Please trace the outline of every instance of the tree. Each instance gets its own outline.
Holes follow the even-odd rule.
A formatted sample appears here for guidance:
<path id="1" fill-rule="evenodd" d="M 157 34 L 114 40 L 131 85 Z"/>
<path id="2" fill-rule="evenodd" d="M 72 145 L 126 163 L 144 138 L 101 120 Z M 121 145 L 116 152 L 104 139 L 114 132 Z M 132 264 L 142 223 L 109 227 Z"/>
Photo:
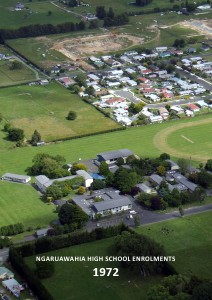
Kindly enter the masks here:
<path id="1" fill-rule="evenodd" d="M 77 191 L 77 194 L 82 195 L 86 192 L 86 188 L 82 186 L 80 186 Z"/>
<path id="2" fill-rule="evenodd" d="M 171 295 L 169 293 L 168 288 L 166 288 L 162 285 L 158 285 L 151 287 L 148 292 L 147 296 L 147 300 L 171 300 L 173 299 Z"/>
<path id="3" fill-rule="evenodd" d="M 94 190 L 98 190 L 106 188 L 105 187 L 105 182 L 99 179 L 96 179 L 96 181 L 95 179 L 91 185 L 91 189 Z"/>
<path id="4" fill-rule="evenodd" d="M 69 111 L 67 118 L 69 120 L 74 120 L 78 117 L 77 116 L 76 112 L 72 111 Z"/>
<path id="5" fill-rule="evenodd" d="M 87 171 L 87 168 L 85 164 L 81 163 L 75 163 L 72 165 L 71 172 L 74 176 L 76 173 L 76 171 L 81 170 Z"/>
<path id="6" fill-rule="evenodd" d="M 166 153 L 162 153 L 160 156 L 161 161 L 162 160 L 165 160 L 170 159 L 170 155 Z"/>
<path id="7" fill-rule="evenodd" d="M 85 89 L 85 93 L 92 96 L 93 95 L 95 94 L 95 88 L 94 90 L 93 86 L 90 86 Z"/>
<path id="8" fill-rule="evenodd" d="M 31 141 L 30 141 L 33 146 L 37 145 L 37 143 L 41 141 L 41 137 L 40 133 L 36 130 L 35 130 L 32 136 Z"/>
<path id="9" fill-rule="evenodd" d="M 48 16 L 51 16 L 52 15 L 52 11 L 48 11 Z"/>
<path id="10" fill-rule="evenodd" d="M 179 212 L 182 218 L 184 215 L 184 210 L 182 206 L 179 207 Z"/>
<path id="11" fill-rule="evenodd" d="M 2 114 L 0 112 L 0 124 L 2 122 L 3 118 Z"/>
<path id="12" fill-rule="evenodd" d="M 8 139 L 12 141 L 22 141 L 24 138 L 24 131 L 22 129 L 16 128 L 13 128 L 9 129 L 8 135 Z"/>
<path id="13" fill-rule="evenodd" d="M 61 155 L 52 156 L 48 154 L 44 153 L 40 153 L 36 154 L 32 161 L 33 161 L 33 164 L 31 168 L 29 168 L 29 173 L 34 176 L 42 174 L 45 175 L 51 179 L 68 176 L 70 174 L 65 166 L 65 161 L 64 157 L 60 156 Z"/>
<path id="14" fill-rule="evenodd" d="M 205 170 L 212 171 L 212 159 L 208 159 L 210 160 L 207 160 L 205 167 Z"/>
<path id="15" fill-rule="evenodd" d="M 124 163 L 124 159 L 121 157 L 119 157 L 116 162 L 117 166 L 122 166 Z"/>
<path id="16" fill-rule="evenodd" d="M 189 166 L 189 161 L 187 159 L 181 158 L 179 159 L 178 160 L 177 164 L 178 164 L 182 173 L 182 174 L 186 174 L 187 171 Z"/>
<path id="17" fill-rule="evenodd" d="M 87 214 L 82 211 L 82 209 L 77 206 L 73 204 L 63 204 L 61 208 L 58 215 L 60 223 L 63 225 L 66 224 L 72 224 L 70 225 L 76 224 L 77 228 L 81 228 L 88 220 L 89 218 Z"/>
<path id="18" fill-rule="evenodd" d="M 104 176 L 106 176 L 110 173 L 108 165 L 106 162 L 101 162 L 99 166 L 99 173 Z"/>
<path id="19" fill-rule="evenodd" d="M 76 0 L 69 0 L 68 5 L 70 7 L 76 7 L 78 5 L 78 1 Z"/>
<path id="20" fill-rule="evenodd" d="M 212 300 L 212 283 L 208 281 L 205 281 L 194 288 L 192 295 L 192 299 L 195 300 Z"/>
<path id="21" fill-rule="evenodd" d="M 13 60 L 11 64 L 10 65 L 10 70 L 18 70 L 22 69 L 23 66 L 21 62 L 16 60 Z"/>
<path id="22" fill-rule="evenodd" d="M 163 166 L 161 165 L 157 167 L 157 171 L 159 175 L 164 176 L 166 172 L 166 168 Z"/>
<path id="23" fill-rule="evenodd" d="M 111 6 L 108 11 L 107 16 L 108 17 L 112 19 L 114 19 L 114 15 L 115 17 L 113 10 Z"/>
<path id="24" fill-rule="evenodd" d="M 46 190 L 45 197 L 46 200 L 51 199 L 55 200 L 60 199 L 61 199 L 63 195 L 61 190 L 58 186 L 54 185 L 49 186 Z"/>
<path id="25" fill-rule="evenodd" d="M 135 233 L 132 233 L 124 231 L 121 235 L 117 236 L 115 240 L 115 245 L 117 254 L 121 256 L 128 256 L 131 258 L 134 256 L 143 256 L 141 257 L 150 256 L 164 256 L 165 252 L 164 248 L 159 244 L 153 240 L 146 236 Z M 164 262 L 158 261 L 135 261 L 131 259 L 131 260 L 122 263 L 123 266 L 135 271 L 139 272 L 141 276 L 149 276 L 153 274 L 161 273 L 163 272 Z"/>
<path id="26" fill-rule="evenodd" d="M 35 271 L 39 278 L 42 279 L 48 278 L 52 276 L 53 275 L 55 271 L 54 262 L 52 261 L 36 261 L 36 271 Z"/>
<path id="27" fill-rule="evenodd" d="M 136 173 L 137 172 L 127 172 L 129 171 L 122 167 L 120 167 L 115 173 L 114 180 L 114 184 L 121 192 L 126 193 L 130 193 L 131 189 L 138 183 L 138 177 Z"/>
<path id="28" fill-rule="evenodd" d="M 83 73 L 82 73 L 78 74 L 78 75 L 75 79 L 78 83 L 80 87 L 82 86 L 86 87 L 87 86 L 86 81 L 86 75 Z"/>
<path id="29" fill-rule="evenodd" d="M 103 20 L 106 16 L 107 15 L 105 10 L 104 6 L 97 6 L 96 9 L 96 15 L 99 19 Z"/>
<path id="30" fill-rule="evenodd" d="M 12 127 L 13 126 L 9 123 L 6 123 L 4 126 L 4 131 L 9 132 L 9 131 Z"/>
<path id="31" fill-rule="evenodd" d="M 139 215 L 136 215 L 134 218 L 134 223 L 135 227 L 139 227 L 141 222 Z"/>

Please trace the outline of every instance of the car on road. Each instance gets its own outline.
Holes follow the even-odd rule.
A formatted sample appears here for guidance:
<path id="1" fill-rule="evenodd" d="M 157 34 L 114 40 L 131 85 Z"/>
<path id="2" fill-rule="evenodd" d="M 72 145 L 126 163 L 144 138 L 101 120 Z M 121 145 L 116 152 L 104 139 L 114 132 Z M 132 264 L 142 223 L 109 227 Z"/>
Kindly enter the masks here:
<path id="1" fill-rule="evenodd" d="M 128 212 L 132 215 L 133 215 L 137 213 L 135 210 L 132 210 Z"/>

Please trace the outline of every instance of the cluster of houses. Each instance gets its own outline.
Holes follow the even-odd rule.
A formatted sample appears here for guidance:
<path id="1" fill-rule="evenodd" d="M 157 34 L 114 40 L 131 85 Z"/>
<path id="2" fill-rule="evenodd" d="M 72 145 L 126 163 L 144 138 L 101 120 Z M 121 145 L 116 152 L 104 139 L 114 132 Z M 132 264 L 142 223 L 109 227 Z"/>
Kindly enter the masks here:
<path id="1" fill-rule="evenodd" d="M 211 77 L 212 75 L 212 62 L 208 61 L 204 59 L 200 56 L 193 56 L 195 57 L 191 57 L 182 59 L 182 63 L 183 67 L 184 67 L 189 71 L 193 71 L 197 70 L 203 72 L 209 76 Z"/>
<path id="2" fill-rule="evenodd" d="M 15 278 L 14 280 L 14 273 L 10 270 L 7 268 L 3 266 L 0 266 L 0 279 L 2 282 L 2 286 L 12 295 L 17 298 L 19 298 L 21 293 L 24 289 L 24 287 L 20 284 L 18 282 Z M 9 299 L 8 297 L 7 299 Z M 5 298 L 6 300 L 6 297 Z"/>

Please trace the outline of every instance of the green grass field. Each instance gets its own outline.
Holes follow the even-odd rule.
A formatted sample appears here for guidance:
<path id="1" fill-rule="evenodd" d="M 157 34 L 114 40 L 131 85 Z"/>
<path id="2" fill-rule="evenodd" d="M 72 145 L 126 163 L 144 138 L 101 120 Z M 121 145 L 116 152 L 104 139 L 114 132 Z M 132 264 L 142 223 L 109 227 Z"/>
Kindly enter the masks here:
<path id="1" fill-rule="evenodd" d="M 64 299 L 62 300 L 76 299 L 97 299 L 126 300 L 130 299 L 141 300 L 145 300 L 148 287 L 160 282 L 160 277 L 140 278 L 127 270 L 119 268 L 120 276 L 115 278 L 111 276 L 109 277 L 92 277 L 93 269 L 103 267 L 119 267 L 118 263 L 98 262 L 55 262 L 55 275 L 48 279 L 43 280 L 44 284 L 53 295 L 55 300 Z M 147 235 L 153 238 L 164 246 L 168 256 L 176 255 L 176 262 L 173 264 L 178 272 L 188 276 L 194 274 L 201 277 L 211 279 L 212 255 L 211 247 L 212 237 L 211 230 L 212 220 L 210 212 L 200 214 L 189 217 L 180 218 L 176 220 L 140 227 L 137 232 Z M 114 255 L 113 244 L 114 246 L 114 238 L 103 240 L 62 249 L 46 253 L 47 255 L 56 256 L 101 256 Z M 34 267 L 35 257 L 29 257 L 25 259 L 32 268 Z M 164 227 L 170 230 L 168 235 L 163 234 L 161 230 Z"/>
<path id="2" fill-rule="evenodd" d="M 89 133 L 99 132 L 108 129 L 113 129 L 119 127 L 119 125 L 99 112 L 92 106 L 82 101 L 79 96 L 71 94 L 69 91 L 57 83 L 52 83 L 46 86 L 19 86 L 1 90 L 0 100 L 1 110 L 4 118 L 10 122 L 16 127 L 23 129 L 27 138 L 30 138 L 35 129 L 39 131 L 43 139 L 47 141 Z M 69 110 L 77 111 L 77 119 L 73 121 L 66 120 Z"/>
<path id="3" fill-rule="evenodd" d="M 57 219 L 57 215 L 53 213 L 54 207 L 53 205 L 49 205 L 44 203 L 40 200 L 38 192 L 34 188 L 29 185 L 26 185 L 8 182 L 0 181 L 0 227 L 3 226 L 13 224 L 20 222 L 24 224 L 25 227 L 32 226 L 34 229 L 38 226 L 44 226 L 48 225 L 50 221 Z"/>
<path id="4" fill-rule="evenodd" d="M 76 161 L 80 158 L 82 159 L 95 158 L 97 153 L 112 150 L 124 148 L 128 148 L 141 157 L 158 157 L 165 149 L 160 150 L 159 146 L 155 141 L 155 136 L 163 130 L 167 130 L 171 126 L 189 124 L 191 122 L 206 120 L 211 120 L 211 114 L 207 115 L 199 116 L 192 119 L 187 119 L 176 121 L 165 122 L 161 124 L 157 124 L 135 128 L 130 128 L 123 131 L 87 137 L 82 139 L 78 139 L 50 145 L 41 148 L 39 147 L 21 148 L 11 149 L 11 143 L 2 139 L 5 135 L 4 132 L 0 131 L 0 152 L 1 157 L 0 174 L 7 172 L 10 172 L 23 174 L 27 168 L 32 165 L 32 159 L 36 153 L 48 153 L 54 155 L 59 154 L 64 156 L 69 163 Z M 200 141 L 199 149 L 203 148 Z M 201 157 L 196 162 L 202 162 Z M 208 139 L 211 144 L 210 135 Z"/>
<path id="5" fill-rule="evenodd" d="M 79 300 L 84 299 L 91 300 L 99 299 L 106 300 L 110 299 L 113 300 L 127 300 L 131 299 L 140 300 L 140 299 L 144 300 L 148 289 L 150 286 L 158 283 L 161 277 L 145 278 L 141 278 L 120 268 L 119 271 L 120 277 L 93 277 L 93 270 L 96 266 L 98 268 L 105 267 L 119 267 L 119 263 L 97 262 L 59 262 L 55 264 L 55 272 L 54 276 L 43 281 L 44 284 L 54 297 L 54 300 L 61 300 L 59 299 L 68 300 L 72 299 Z M 94 242 L 50 252 L 47 254 L 58 256 L 100 256 L 115 255 L 113 250 L 114 238 L 110 238 L 103 240 Z M 35 257 L 30 257 L 25 260 L 33 267 L 34 265 Z"/>
<path id="6" fill-rule="evenodd" d="M 7 60 L 4 60 L 0 61 L 0 86 L 4 86 L 13 85 L 30 82 L 31 81 L 36 80 L 36 77 L 34 72 L 23 64 L 21 69 L 11 70 L 10 69 L 10 62 Z"/>
<path id="7" fill-rule="evenodd" d="M 20 11 L 14 11 L 15 4 L 19 1 L 13 0 L 9 0 L 5 1 L 0 1 L 0 28 L 5 29 L 14 29 L 32 24 L 48 24 L 50 23 L 54 25 L 62 23 L 71 22 L 79 22 L 80 19 L 73 15 L 62 10 L 54 5 L 49 1 L 34 1 L 30 2 L 27 0 L 21 1 L 28 9 Z M 51 11 L 51 15 L 49 17 L 48 12 Z"/>
<path id="8" fill-rule="evenodd" d="M 212 235 L 211 231 L 212 221 L 212 212 L 206 212 L 201 214 L 180 218 L 178 219 L 145 226 L 142 226 L 135 231 L 149 236 L 164 246 L 168 255 L 176 255 L 176 262 L 171 264 L 176 267 L 177 271 L 188 276 L 193 274 L 204 278 L 208 278 L 212 279 L 211 271 L 212 265 Z M 169 234 L 162 233 L 162 228 L 165 228 L 169 230 Z"/>

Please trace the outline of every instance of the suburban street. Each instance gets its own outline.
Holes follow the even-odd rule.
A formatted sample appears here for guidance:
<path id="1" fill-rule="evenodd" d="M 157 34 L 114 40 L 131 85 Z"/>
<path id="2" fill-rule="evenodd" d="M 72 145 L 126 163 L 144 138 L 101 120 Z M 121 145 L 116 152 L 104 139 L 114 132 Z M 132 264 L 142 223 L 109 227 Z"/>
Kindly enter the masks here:
<path id="1" fill-rule="evenodd" d="M 157 223 L 169 220 L 174 219 L 180 218 L 179 212 L 178 210 L 163 214 L 154 212 L 153 211 L 145 210 L 138 204 L 137 205 L 134 201 L 133 205 L 133 209 L 137 212 L 141 220 L 141 226 L 150 224 Z M 128 219 L 129 212 L 127 212 L 120 215 L 116 215 L 108 219 L 106 219 L 99 221 L 89 221 L 86 226 L 87 231 L 92 231 L 93 229 L 102 227 L 105 228 L 109 226 L 113 226 L 119 224 L 120 222 L 124 222 L 127 226 L 134 227 L 134 219 Z M 206 205 L 185 209 L 185 216 L 195 215 L 196 214 L 205 212 L 210 211 L 212 210 L 212 204 L 207 204 L 209 205 Z M 8 259 L 9 253 L 9 248 L 2 248 L 4 249 L 0 249 L 0 263 L 4 262 Z"/>
<path id="2" fill-rule="evenodd" d="M 141 226 L 165 221 L 168 220 L 175 219 L 180 217 L 179 211 L 178 210 L 163 214 L 164 213 L 159 213 L 143 209 L 140 205 L 134 202 L 133 205 L 133 210 L 135 210 L 139 216 L 141 221 Z M 122 213 L 124 214 L 114 216 L 108 219 L 106 219 L 99 221 L 92 221 L 88 222 L 86 227 L 88 231 L 90 231 L 96 228 L 98 223 L 98 227 L 104 227 L 113 226 L 119 224 L 120 222 L 124 222 L 127 226 L 134 227 L 134 219 L 127 219 L 129 212 L 127 213 Z M 185 216 L 193 215 L 196 214 L 212 210 L 212 204 L 207 204 L 209 205 L 206 205 L 185 209 Z"/>

